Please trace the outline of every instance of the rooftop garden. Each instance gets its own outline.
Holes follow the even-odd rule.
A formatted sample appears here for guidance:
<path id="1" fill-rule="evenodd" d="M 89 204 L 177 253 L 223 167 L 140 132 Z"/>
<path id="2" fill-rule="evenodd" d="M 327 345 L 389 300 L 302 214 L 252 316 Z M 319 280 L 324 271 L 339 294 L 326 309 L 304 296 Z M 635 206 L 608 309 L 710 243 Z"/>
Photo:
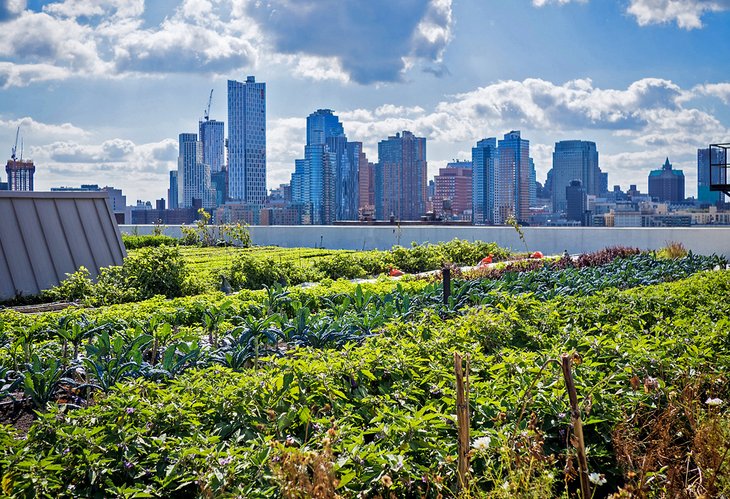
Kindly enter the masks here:
<path id="1" fill-rule="evenodd" d="M 123 266 L 105 270 L 95 283 L 82 269 L 36 301 L 75 301 L 65 309 L 28 314 L 9 307 L 0 311 L 0 495 L 14 497 L 583 497 L 718 497 L 730 495 L 729 315 L 730 274 L 722 257 L 688 254 L 676 245 L 652 254 L 629 248 L 611 248 L 589 255 L 517 255 L 489 243 L 463 241 L 363 252 L 304 249 L 172 246 L 163 238 L 136 238 Z"/>

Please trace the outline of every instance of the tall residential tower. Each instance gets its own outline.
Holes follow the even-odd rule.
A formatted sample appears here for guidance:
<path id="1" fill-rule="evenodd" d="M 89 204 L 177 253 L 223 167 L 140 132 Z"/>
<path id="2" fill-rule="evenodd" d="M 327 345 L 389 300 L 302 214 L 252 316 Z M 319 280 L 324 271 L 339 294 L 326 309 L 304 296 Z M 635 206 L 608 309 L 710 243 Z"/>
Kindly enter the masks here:
<path id="1" fill-rule="evenodd" d="M 248 204 L 263 205 L 267 196 L 266 181 L 266 94 L 265 83 L 256 83 L 254 76 L 248 76 L 245 82 L 228 80 L 228 95 L 229 173 L 228 186 L 230 199 Z"/>
<path id="2" fill-rule="evenodd" d="M 378 161 L 375 174 L 375 202 L 376 218 L 380 220 L 386 220 L 392 217 L 396 220 L 419 220 L 426 211 L 427 170 L 426 153 L 426 138 L 418 137 L 408 131 L 404 131 L 378 143 Z"/>

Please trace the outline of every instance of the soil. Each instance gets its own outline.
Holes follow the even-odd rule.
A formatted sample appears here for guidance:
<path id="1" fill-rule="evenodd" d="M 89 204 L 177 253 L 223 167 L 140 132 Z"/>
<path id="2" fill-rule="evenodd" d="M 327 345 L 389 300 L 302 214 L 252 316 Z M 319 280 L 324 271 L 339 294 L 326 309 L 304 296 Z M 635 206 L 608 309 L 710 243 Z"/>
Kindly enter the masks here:
<path id="1" fill-rule="evenodd" d="M 37 417 L 31 405 L 21 402 L 15 403 L 11 401 L 10 403 L 4 402 L 0 405 L 0 424 L 5 424 L 13 426 L 20 436 L 25 436 L 33 424 Z"/>

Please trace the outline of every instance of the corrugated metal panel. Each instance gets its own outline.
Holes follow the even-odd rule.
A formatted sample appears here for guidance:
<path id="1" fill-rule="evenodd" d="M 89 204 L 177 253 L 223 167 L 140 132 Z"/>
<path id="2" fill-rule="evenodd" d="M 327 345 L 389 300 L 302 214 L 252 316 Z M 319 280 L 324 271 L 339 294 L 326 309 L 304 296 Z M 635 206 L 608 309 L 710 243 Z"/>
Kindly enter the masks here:
<path id="1" fill-rule="evenodd" d="M 121 264 L 126 253 L 106 192 L 0 192 L 0 300 L 12 299 L 17 294 L 32 295 L 55 285 L 83 265 L 96 277 L 102 267 Z"/>

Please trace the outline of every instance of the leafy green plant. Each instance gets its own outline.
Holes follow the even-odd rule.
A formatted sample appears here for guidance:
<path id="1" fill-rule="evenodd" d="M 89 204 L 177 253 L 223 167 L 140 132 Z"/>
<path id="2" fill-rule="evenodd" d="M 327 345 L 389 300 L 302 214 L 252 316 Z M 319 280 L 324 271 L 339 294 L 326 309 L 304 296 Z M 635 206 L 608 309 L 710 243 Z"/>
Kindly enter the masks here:
<path id="1" fill-rule="evenodd" d="M 53 358 L 42 360 L 38 355 L 34 353 L 26 367 L 22 376 L 23 382 L 24 393 L 38 409 L 45 410 L 47 405 L 54 397 L 66 372 L 58 360 Z"/>
<path id="2" fill-rule="evenodd" d="M 41 299 L 49 301 L 69 301 L 85 299 L 93 294 L 94 284 L 90 277 L 90 272 L 83 265 L 75 272 L 70 274 L 66 274 L 66 278 L 59 285 L 47 290 L 41 291 Z"/>
<path id="3" fill-rule="evenodd" d="M 138 249 L 144 247 L 159 246 L 163 245 L 170 246 L 174 246 L 178 244 L 178 239 L 173 237 L 161 234 L 143 235 L 134 235 L 122 234 L 122 239 L 126 249 L 131 250 Z"/>
<path id="4" fill-rule="evenodd" d="M 123 379 L 140 375 L 143 367 L 142 354 L 144 349 L 153 339 L 149 334 L 141 334 L 133 338 L 128 343 L 122 335 L 118 335 L 111 339 L 106 329 L 96 339 L 94 343 L 86 346 L 86 356 L 83 360 L 87 375 L 91 377 L 95 386 L 107 393 L 116 383 Z"/>
<path id="5" fill-rule="evenodd" d="M 184 291 L 184 283 L 187 272 L 185 264 L 181 257 L 178 249 L 174 247 L 160 246 L 140 249 L 135 255 L 126 258 L 123 265 L 124 273 L 130 281 L 131 286 L 136 288 L 142 298 L 148 298 L 154 295 L 159 294 L 168 297 L 182 296 Z"/>
<path id="6" fill-rule="evenodd" d="M 23 381 L 23 377 L 16 372 L 7 367 L 0 365 L 0 402 L 5 398 L 9 398 L 14 401 L 14 394 Z"/>

